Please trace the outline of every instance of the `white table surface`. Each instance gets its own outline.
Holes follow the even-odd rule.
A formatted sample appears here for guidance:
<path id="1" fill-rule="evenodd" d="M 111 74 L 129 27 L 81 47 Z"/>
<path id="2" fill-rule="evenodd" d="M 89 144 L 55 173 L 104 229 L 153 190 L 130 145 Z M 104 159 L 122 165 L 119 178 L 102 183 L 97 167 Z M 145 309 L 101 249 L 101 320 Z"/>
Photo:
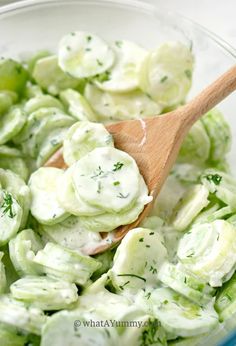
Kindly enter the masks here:
<path id="1" fill-rule="evenodd" d="M 236 22 L 235 18 L 236 10 L 236 0 L 170 0 L 142 0 L 163 7 L 177 11 L 185 16 L 190 18 L 204 26 L 220 36 L 236 48 Z M 14 2 L 14 0 L 0 0 L 0 6 Z"/>

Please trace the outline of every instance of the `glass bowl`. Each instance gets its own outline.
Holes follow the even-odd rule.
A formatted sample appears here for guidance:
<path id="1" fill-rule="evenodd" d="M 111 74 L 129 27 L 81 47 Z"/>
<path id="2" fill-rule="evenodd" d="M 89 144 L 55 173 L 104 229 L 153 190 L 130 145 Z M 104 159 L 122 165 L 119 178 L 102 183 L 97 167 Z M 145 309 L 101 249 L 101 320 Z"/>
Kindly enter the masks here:
<path id="1" fill-rule="evenodd" d="M 154 48 L 164 41 L 178 40 L 192 47 L 196 60 L 193 85 L 189 98 L 195 95 L 207 85 L 236 62 L 236 51 L 221 39 L 197 24 L 173 12 L 138 1 L 131 0 L 27 0 L 0 8 L 0 31 L 1 35 L 0 46 L 0 56 L 19 58 L 24 55 L 43 49 L 57 50 L 57 45 L 60 38 L 65 33 L 77 30 L 90 31 L 96 33 L 108 41 L 116 39 L 125 39 L 132 40 L 147 48 Z M 236 116 L 235 112 L 236 96 L 234 93 L 218 106 L 224 113 L 231 125 L 233 136 L 233 142 L 229 160 L 232 169 L 232 173 L 236 172 Z M 213 333 L 206 338 L 207 345 L 217 345 L 224 336 L 229 334 L 235 327 L 232 317 L 228 324 L 222 328 L 221 332 Z M 230 336 L 222 345 L 236 345 L 236 336 Z"/>

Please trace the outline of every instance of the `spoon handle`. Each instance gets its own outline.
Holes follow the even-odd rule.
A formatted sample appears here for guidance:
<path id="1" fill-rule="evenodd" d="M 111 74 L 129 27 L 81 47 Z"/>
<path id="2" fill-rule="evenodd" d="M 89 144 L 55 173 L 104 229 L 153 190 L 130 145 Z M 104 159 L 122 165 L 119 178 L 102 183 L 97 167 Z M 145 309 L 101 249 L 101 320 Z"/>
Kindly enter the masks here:
<path id="1" fill-rule="evenodd" d="M 203 115 L 219 103 L 234 91 L 236 90 L 236 65 L 227 71 L 206 88 L 185 106 L 179 109 L 182 118 L 185 126 L 188 128 L 190 127 Z"/>

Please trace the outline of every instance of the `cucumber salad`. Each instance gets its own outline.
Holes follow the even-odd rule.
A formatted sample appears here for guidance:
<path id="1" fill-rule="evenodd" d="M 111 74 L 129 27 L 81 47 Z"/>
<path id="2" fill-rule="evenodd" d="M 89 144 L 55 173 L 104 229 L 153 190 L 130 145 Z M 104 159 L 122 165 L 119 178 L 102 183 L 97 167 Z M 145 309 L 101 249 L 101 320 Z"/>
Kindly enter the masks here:
<path id="1" fill-rule="evenodd" d="M 177 160 L 150 214 L 139 227 L 130 230 L 117 247 L 96 255 L 88 256 L 90 247 L 112 241 L 115 228 L 134 222 L 147 204 L 152 202 L 148 189 L 136 163 L 131 156 L 115 147 L 112 136 L 104 125 L 118 121 L 145 118 L 164 113 L 183 105 L 191 86 L 194 67 L 194 55 L 191 48 L 179 42 L 166 42 L 150 51 L 136 43 L 120 39 L 110 43 L 90 32 L 75 31 L 67 34 L 60 40 L 57 52 L 41 51 L 23 61 L 0 56 L 0 300 L 0 345 L 7 346 L 150 346 L 195 346 L 204 344 L 207 337 L 224 330 L 226 320 L 236 312 L 236 181 L 230 172 L 226 157 L 230 149 L 231 139 L 230 127 L 219 109 L 213 109 L 202 117 L 191 129 L 183 143 Z M 59 148 L 63 154 L 64 168 L 49 167 L 45 164 Z"/>

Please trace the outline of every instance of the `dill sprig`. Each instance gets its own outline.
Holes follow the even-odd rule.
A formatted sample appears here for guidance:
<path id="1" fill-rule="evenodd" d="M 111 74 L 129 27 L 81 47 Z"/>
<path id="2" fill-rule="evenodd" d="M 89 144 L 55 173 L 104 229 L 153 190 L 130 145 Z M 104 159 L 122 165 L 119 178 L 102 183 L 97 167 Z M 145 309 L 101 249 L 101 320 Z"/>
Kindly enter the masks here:
<path id="1" fill-rule="evenodd" d="M 8 213 L 8 215 L 10 218 L 14 218 L 16 214 L 13 213 L 13 202 L 12 195 L 7 192 L 4 192 L 4 195 L 3 202 L 1 206 L 2 210 L 3 208 L 3 212 L 2 216 L 3 216 Z"/>

